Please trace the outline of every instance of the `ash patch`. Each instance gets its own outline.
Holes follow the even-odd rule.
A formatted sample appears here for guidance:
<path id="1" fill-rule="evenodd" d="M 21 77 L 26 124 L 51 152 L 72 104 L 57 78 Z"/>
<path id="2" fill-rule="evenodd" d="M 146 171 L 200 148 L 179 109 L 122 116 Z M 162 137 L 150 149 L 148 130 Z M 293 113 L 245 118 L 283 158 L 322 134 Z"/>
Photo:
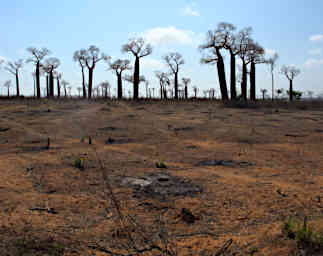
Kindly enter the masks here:
<path id="1" fill-rule="evenodd" d="M 252 166 L 255 164 L 246 161 L 242 161 L 224 160 L 205 160 L 200 162 L 195 166 L 217 166 L 234 167 L 247 167 Z"/>
<path id="2" fill-rule="evenodd" d="M 187 179 L 176 177 L 166 173 L 153 173 L 144 176 L 140 178 L 126 178 L 122 181 L 122 185 L 132 187 L 133 191 L 133 196 L 139 198 L 145 197 L 146 198 L 156 198 L 162 201 L 167 201 L 171 197 L 177 197 L 181 196 L 183 197 L 190 196 L 194 196 L 203 191 L 202 186 L 198 185 Z"/>

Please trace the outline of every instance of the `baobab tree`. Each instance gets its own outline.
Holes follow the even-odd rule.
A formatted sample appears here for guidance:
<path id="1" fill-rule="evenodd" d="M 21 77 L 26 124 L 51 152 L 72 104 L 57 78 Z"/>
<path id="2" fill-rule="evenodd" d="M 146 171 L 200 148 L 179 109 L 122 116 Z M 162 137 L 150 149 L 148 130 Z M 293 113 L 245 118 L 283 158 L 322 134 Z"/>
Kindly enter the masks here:
<path id="1" fill-rule="evenodd" d="M 178 99 L 178 86 L 179 88 L 178 81 L 178 74 L 180 69 L 181 68 L 179 67 L 186 63 L 185 62 L 181 54 L 176 52 L 172 52 L 162 57 L 170 69 L 171 72 L 174 76 L 174 83 L 175 99 Z"/>
<path id="2" fill-rule="evenodd" d="M 136 38 L 134 39 L 130 39 L 128 43 L 123 45 L 122 48 L 122 52 L 126 53 L 130 53 L 134 55 L 135 57 L 135 61 L 133 79 L 133 87 L 134 85 L 133 91 L 134 95 L 133 96 L 134 99 L 138 99 L 139 94 L 140 74 L 140 59 L 149 55 L 152 53 L 152 47 L 150 44 L 146 44 L 145 40 L 142 38 Z"/>
<path id="3" fill-rule="evenodd" d="M 100 86 L 102 90 L 102 96 L 107 99 L 108 97 L 108 90 L 109 90 L 111 86 L 109 82 L 107 81 L 102 81 L 104 82 L 100 83 Z"/>
<path id="4" fill-rule="evenodd" d="M 265 100 L 265 96 L 267 92 L 267 89 L 261 89 L 260 92 L 261 90 L 263 100 Z"/>
<path id="5" fill-rule="evenodd" d="M 293 101 L 293 81 L 296 76 L 300 74 L 300 69 L 299 69 L 294 66 L 287 66 L 285 65 L 281 67 L 281 73 L 286 76 L 290 83 L 289 90 L 289 97 L 290 101 Z"/>
<path id="6" fill-rule="evenodd" d="M 257 100 L 256 99 L 256 64 L 266 63 L 264 56 L 265 51 L 263 47 L 261 47 L 258 43 L 254 42 L 253 42 L 248 45 L 247 59 L 246 64 L 250 63 L 250 99 L 253 101 Z"/>
<path id="7" fill-rule="evenodd" d="M 86 56 L 86 50 L 82 49 L 83 50 L 76 51 L 74 52 L 73 59 L 76 63 L 77 61 L 79 65 L 80 65 L 82 74 L 82 82 L 83 98 L 86 98 L 87 96 L 86 84 L 85 79 L 85 73 L 84 69 L 86 66 L 85 58 Z"/>
<path id="8" fill-rule="evenodd" d="M 135 88 L 134 83 L 134 76 L 130 75 L 125 75 L 123 79 L 128 82 L 132 84 L 133 86 L 133 88 Z M 139 84 L 146 81 L 146 80 L 145 76 L 141 75 L 139 78 Z M 138 99 L 139 93 L 139 91 L 137 96 L 138 97 L 133 99 Z M 135 96 L 135 92 L 133 95 Z M 138 87 L 139 89 L 139 86 Z"/>
<path id="9" fill-rule="evenodd" d="M 45 70 L 49 75 L 49 95 L 50 97 L 54 97 L 54 71 L 58 68 L 60 64 L 60 60 L 57 58 L 52 57 L 47 59 L 46 59 L 43 65 L 44 72 Z"/>
<path id="10" fill-rule="evenodd" d="M 55 74 L 54 74 L 57 81 L 57 97 L 60 98 L 61 92 L 61 90 L 60 81 L 62 77 L 62 73 L 55 72 Z"/>
<path id="11" fill-rule="evenodd" d="M 228 93 L 226 81 L 224 61 L 221 53 L 221 49 L 225 48 L 226 42 L 226 32 L 223 28 L 222 23 L 220 23 L 215 31 L 211 31 L 211 30 L 207 32 L 206 41 L 205 43 L 199 46 L 199 50 L 206 52 L 201 59 L 201 64 L 217 64 L 218 76 L 222 100 L 228 100 Z"/>
<path id="12" fill-rule="evenodd" d="M 197 98 L 198 90 L 199 90 L 197 86 L 193 86 L 194 98 L 196 99 Z"/>
<path id="13" fill-rule="evenodd" d="M 241 87 L 241 91 L 242 97 L 246 102 L 247 98 L 247 60 L 250 48 L 250 44 L 251 46 L 253 44 L 253 40 L 251 38 L 252 27 L 248 27 L 241 30 L 238 34 L 237 38 L 237 42 L 239 49 L 239 56 L 242 62 L 242 68 Z"/>
<path id="14" fill-rule="evenodd" d="M 189 78 L 182 78 L 182 82 L 184 86 L 184 91 L 185 99 L 188 99 L 188 84 L 192 83 L 191 82 L 191 79 Z"/>
<path id="15" fill-rule="evenodd" d="M 110 70 L 112 70 L 117 76 L 117 95 L 118 99 L 122 99 L 123 95 L 122 80 L 122 75 L 123 71 L 127 70 L 131 70 L 132 68 L 130 65 L 130 61 L 128 60 L 123 60 L 119 59 L 111 63 L 110 64 Z"/>
<path id="16" fill-rule="evenodd" d="M 91 45 L 87 50 L 83 49 L 82 48 L 79 52 L 75 52 L 73 56 L 80 60 L 79 61 L 80 65 L 84 63 L 88 70 L 88 98 L 91 98 L 92 96 L 93 80 L 93 76 L 94 70 L 98 62 L 102 61 L 102 60 L 106 61 L 110 60 L 111 57 L 101 52 L 99 48 L 93 45 Z M 80 58 L 77 57 L 81 56 L 80 57 Z"/>
<path id="17" fill-rule="evenodd" d="M 69 82 L 65 81 L 67 80 L 62 80 L 61 83 L 62 87 L 63 85 L 64 92 L 64 96 L 67 97 L 67 85 L 69 85 Z"/>
<path id="18" fill-rule="evenodd" d="M 42 65 L 42 61 L 45 57 L 51 53 L 47 48 L 38 49 L 34 47 L 31 47 L 27 48 L 27 50 L 32 56 L 25 61 L 28 63 L 32 62 L 36 66 L 35 71 L 36 80 L 37 94 L 37 98 L 40 98 L 41 96 L 40 81 L 40 69 Z"/>
<path id="19" fill-rule="evenodd" d="M 80 99 L 81 95 L 82 87 L 77 87 L 77 89 L 79 97 Z"/>
<path id="20" fill-rule="evenodd" d="M 9 99 L 10 95 L 10 90 L 11 84 L 11 80 L 7 80 L 4 84 L 3 86 L 6 88 L 7 88 L 7 96 Z"/>
<path id="21" fill-rule="evenodd" d="M 274 71 L 276 64 L 277 61 L 279 57 L 277 53 L 276 52 L 273 56 L 266 60 L 266 64 L 268 64 L 270 68 L 272 80 L 272 101 L 274 101 Z"/>
<path id="22" fill-rule="evenodd" d="M 159 81 L 160 87 L 160 95 L 161 99 L 167 99 L 167 86 L 171 85 L 170 84 L 169 74 L 164 72 L 159 71 L 155 71 L 155 75 Z"/>
<path id="23" fill-rule="evenodd" d="M 17 60 L 19 61 L 13 62 L 7 62 L 5 69 L 6 70 L 10 73 L 14 75 L 16 79 L 16 96 L 20 96 L 19 78 L 19 71 L 23 66 L 23 60 L 21 59 Z"/>
<path id="24" fill-rule="evenodd" d="M 219 35 L 222 35 L 223 45 L 224 49 L 228 50 L 230 55 L 230 92 L 231 100 L 235 100 L 237 96 L 236 85 L 236 56 L 239 54 L 240 50 L 239 46 L 237 43 L 237 35 L 235 34 L 236 28 L 233 24 L 224 22 L 222 22 L 218 24 L 217 32 L 218 30 Z"/>

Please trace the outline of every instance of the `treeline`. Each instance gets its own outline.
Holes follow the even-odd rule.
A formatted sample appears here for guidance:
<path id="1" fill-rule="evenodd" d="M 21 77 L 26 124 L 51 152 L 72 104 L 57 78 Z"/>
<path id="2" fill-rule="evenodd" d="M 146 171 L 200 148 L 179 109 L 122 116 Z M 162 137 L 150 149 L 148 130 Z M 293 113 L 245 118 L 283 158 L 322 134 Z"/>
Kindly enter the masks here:
<path id="1" fill-rule="evenodd" d="M 216 65 L 221 96 L 222 100 L 256 100 L 256 64 L 269 64 L 272 77 L 272 99 L 274 99 L 274 71 L 278 57 L 276 53 L 270 58 L 266 58 L 264 48 L 252 38 L 252 27 L 244 28 L 238 32 L 233 24 L 221 22 L 214 31 L 208 31 L 205 42 L 198 47 L 202 55 L 201 60 L 202 64 Z M 81 69 L 82 81 L 82 87 L 77 88 L 80 97 L 91 99 L 96 94 L 111 98 L 111 84 L 107 81 L 101 82 L 97 88 L 93 86 L 94 71 L 99 62 L 105 62 L 109 69 L 117 76 L 117 95 L 118 99 L 124 98 L 123 80 L 133 84 L 133 99 L 139 99 L 139 89 L 141 82 L 146 84 L 146 97 L 155 97 L 155 88 L 149 88 L 149 82 L 144 76 L 140 75 L 140 60 L 153 52 L 153 47 L 142 38 L 133 38 L 122 46 L 121 53 L 129 53 L 134 59 L 133 67 L 130 60 L 124 59 L 111 60 L 111 57 L 104 53 L 97 46 L 91 46 L 87 49 L 81 49 L 74 52 L 73 60 L 78 63 Z M 5 65 L 5 69 L 16 77 L 16 95 L 20 96 L 19 72 L 25 63 L 32 63 L 36 69 L 32 74 L 34 81 L 34 94 L 38 99 L 43 94 L 49 97 L 57 97 L 66 96 L 71 93 L 72 88 L 66 80 L 62 79 L 62 74 L 57 70 L 61 64 L 59 58 L 49 57 L 52 53 L 46 48 L 37 49 L 33 46 L 26 49 L 31 56 L 26 60 L 19 59 L 15 62 L 0 63 Z M 174 98 L 188 98 L 188 88 L 191 82 L 190 78 L 179 79 L 180 68 L 186 63 L 183 57 L 179 52 L 170 52 L 161 58 L 169 69 L 164 71 L 156 71 L 155 75 L 159 82 L 159 94 L 161 99 Z M 293 88 L 293 80 L 301 71 L 293 66 L 281 66 L 281 72 L 289 81 L 289 98 L 291 102 L 295 96 Z M 227 86 L 225 65 L 222 55 L 227 53 L 230 57 L 230 87 Z M 46 86 L 42 92 L 40 79 L 41 75 L 46 77 Z M 215 98 L 215 88 L 203 93 L 211 98 Z M 11 81 L 6 81 L 4 85 L 7 89 L 8 97 L 10 93 Z M 238 58 L 242 64 L 240 68 L 241 74 L 237 76 L 237 63 Z M 192 86 L 195 99 L 199 90 L 197 86 Z M 133 70 L 132 75 L 123 72 Z M 248 96 L 248 75 L 249 77 L 249 99 Z M 264 96 L 265 89 L 260 90 Z M 237 89 L 240 84 L 240 95 Z M 55 80 L 57 91 L 55 96 Z"/>

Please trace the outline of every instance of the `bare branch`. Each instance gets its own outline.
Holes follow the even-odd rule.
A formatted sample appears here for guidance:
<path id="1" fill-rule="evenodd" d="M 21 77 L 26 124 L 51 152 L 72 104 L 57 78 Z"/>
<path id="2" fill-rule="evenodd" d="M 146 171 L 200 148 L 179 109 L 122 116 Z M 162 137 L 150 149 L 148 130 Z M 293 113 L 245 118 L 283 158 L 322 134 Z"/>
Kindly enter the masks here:
<path id="1" fill-rule="evenodd" d="M 167 55 L 166 54 L 163 58 L 166 63 L 174 74 L 177 73 L 178 73 L 179 69 L 180 66 L 184 64 L 185 64 L 185 62 L 181 54 L 176 52 L 172 52 Z"/>
<path id="2" fill-rule="evenodd" d="M 132 38 L 134 39 L 130 39 L 128 43 L 123 45 L 122 48 L 122 52 L 127 53 L 125 52 L 130 52 L 135 56 L 141 58 L 150 55 L 152 52 L 152 47 L 150 44 L 146 44 L 145 40 L 142 38 Z"/>

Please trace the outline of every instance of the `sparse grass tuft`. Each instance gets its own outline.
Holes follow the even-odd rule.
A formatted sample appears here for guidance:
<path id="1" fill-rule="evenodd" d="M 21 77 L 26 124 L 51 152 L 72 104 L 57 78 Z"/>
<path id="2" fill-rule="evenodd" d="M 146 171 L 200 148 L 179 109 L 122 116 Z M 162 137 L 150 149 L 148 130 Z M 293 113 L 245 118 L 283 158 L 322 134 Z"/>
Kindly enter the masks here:
<path id="1" fill-rule="evenodd" d="M 305 255 L 322 255 L 320 254 L 315 254 L 319 252 L 323 254 L 323 233 L 321 232 L 316 232 L 312 230 L 312 228 L 308 225 L 307 221 L 307 217 L 305 217 L 303 221 L 303 223 L 292 218 L 290 218 L 284 223 L 282 228 L 283 234 L 285 234 L 288 238 L 296 241 L 297 243 L 298 248 L 304 252 L 305 252 Z"/>

